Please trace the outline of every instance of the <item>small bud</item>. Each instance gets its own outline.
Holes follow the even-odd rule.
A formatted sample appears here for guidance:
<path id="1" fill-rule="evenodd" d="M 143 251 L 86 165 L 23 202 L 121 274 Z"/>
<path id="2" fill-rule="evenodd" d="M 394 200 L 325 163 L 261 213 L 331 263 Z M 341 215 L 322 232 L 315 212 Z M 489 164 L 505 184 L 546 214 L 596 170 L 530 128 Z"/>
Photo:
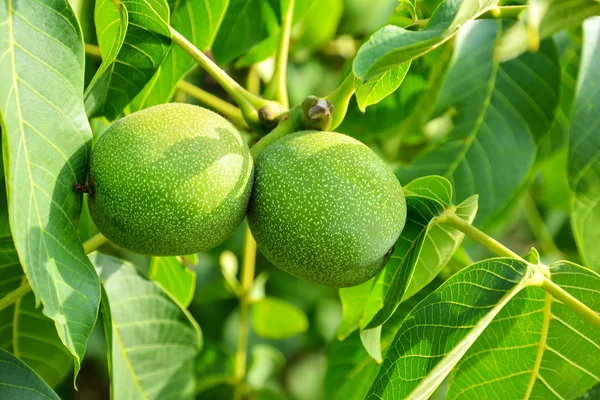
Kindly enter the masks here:
<path id="1" fill-rule="evenodd" d="M 333 104 L 327 100 L 313 96 L 308 96 L 302 103 L 303 114 L 302 123 L 304 129 L 310 129 L 327 131 L 331 127 L 334 108 Z"/>

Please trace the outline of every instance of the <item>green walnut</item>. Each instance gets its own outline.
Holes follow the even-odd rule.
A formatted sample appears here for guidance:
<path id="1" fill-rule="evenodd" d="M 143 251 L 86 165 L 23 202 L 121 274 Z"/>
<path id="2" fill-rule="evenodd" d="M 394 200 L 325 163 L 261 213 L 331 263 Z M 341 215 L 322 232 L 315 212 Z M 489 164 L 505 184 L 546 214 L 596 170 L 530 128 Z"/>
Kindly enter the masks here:
<path id="1" fill-rule="evenodd" d="M 234 126 L 221 116 L 203 108 L 187 104 L 172 103 L 152 107 L 132 114 L 114 123 L 100 138 L 92 151 L 88 181 L 90 187 L 89 206 L 91 216 L 99 230 L 112 242 L 137 253 L 162 256 L 190 254 L 207 250 L 223 242 L 242 221 L 245 216 L 253 179 L 253 162 L 247 146 Z"/>
<path id="2" fill-rule="evenodd" d="M 302 279 L 316 283 L 336 287 L 345 287 L 359 284 L 371 278 L 385 265 L 404 226 L 406 218 L 406 204 L 401 185 L 395 176 L 378 156 L 364 144 L 348 136 L 336 132 L 304 131 L 285 136 L 264 150 L 256 160 L 255 179 L 248 211 L 248 222 L 259 247 L 268 260 L 278 267 Z"/>

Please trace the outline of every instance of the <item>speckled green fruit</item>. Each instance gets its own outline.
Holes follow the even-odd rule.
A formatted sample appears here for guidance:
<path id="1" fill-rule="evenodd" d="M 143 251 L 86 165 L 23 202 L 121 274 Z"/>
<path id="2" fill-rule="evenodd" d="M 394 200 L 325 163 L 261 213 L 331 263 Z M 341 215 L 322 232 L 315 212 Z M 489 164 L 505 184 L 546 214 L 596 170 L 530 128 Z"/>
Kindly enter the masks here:
<path id="1" fill-rule="evenodd" d="M 188 104 L 172 104 L 155 106 L 132 114 L 114 123 L 101 137 L 92 151 L 88 183 L 91 187 L 89 202 L 90 213 L 99 230 L 112 242 L 137 253 L 153 255 L 185 255 L 208 250 L 226 239 L 244 218 L 252 185 L 253 163 L 247 146 L 234 126 L 222 117 L 206 109 Z"/>
<path id="2" fill-rule="evenodd" d="M 374 152 L 362 143 L 343 134 L 333 132 L 303 131 L 284 137 L 267 148 L 256 160 L 255 179 L 249 206 L 248 219 L 251 230 L 263 254 L 276 266 L 300 278 L 316 283 L 336 287 L 356 286 L 372 277 L 387 263 L 390 251 L 404 227 L 406 216 L 406 205 L 402 187 L 394 175 Z"/>

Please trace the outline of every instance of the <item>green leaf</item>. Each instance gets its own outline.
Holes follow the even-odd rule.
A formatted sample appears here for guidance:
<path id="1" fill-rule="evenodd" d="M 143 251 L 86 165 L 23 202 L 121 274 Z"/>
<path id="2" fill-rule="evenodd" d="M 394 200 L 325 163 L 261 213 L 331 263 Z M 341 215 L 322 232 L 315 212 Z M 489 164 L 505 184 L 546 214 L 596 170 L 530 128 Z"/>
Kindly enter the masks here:
<path id="1" fill-rule="evenodd" d="M 7 351 L 0 349 L 0 386 L 3 397 L 10 399 L 35 400 L 60 400 L 57 394 L 32 370 L 24 363 Z"/>
<path id="2" fill-rule="evenodd" d="M 578 26 L 587 18 L 600 14 L 600 3 L 593 0 L 531 0 L 529 4 L 528 10 L 520 20 L 503 34 L 499 42 L 496 54 L 499 60 L 504 61 L 517 57 L 528 49 L 536 51 L 540 44 L 540 40 L 548 38 L 560 31 Z"/>
<path id="3" fill-rule="evenodd" d="M 56 387 L 70 373 L 73 360 L 71 354 L 61 341 L 52 320 L 42 314 L 41 309 L 35 307 L 35 298 L 33 293 L 27 293 L 14 304 L 0 311 L 0 348 L 11 352 L 31 368 L 51 387 Z M 0 293 L 0 298 L 7 293 Z"/>
<path id="4" fill-rule="evenodd" d="M 406 62 L 395 68 L 391 69 L 380 75 L 370 79 L 363 83 L 361 80 L 357 79 L 355 84 L 356 88 L 355 96 L 359 108 L 363 113 L 369 105 L 376 104 L 393 92 L 400 86 L 406 75 L 410 66 L 410 62 Z"/>
<path id="5" fill-rule="evenodd" d="M 421 31 L 413 31 L 390 25 L 383 28 L 374 33 L 368 41 L 361 46 L 353 62 L 353 70 L 358 79 L 365 80 L 420 56 L 436 48 L 451 38 L 469 21 L 475 19 L 480 15 L 498 4 L 498 0 L 446 0 L 438 8 L 431 18 L 426 28 Z"/>
<path id="6" fill-rule="evenodd" d="M 192 301 L 195 291 L 196 274 L 184 265 L 186 261 L 183 257 L 153 257 L 150 263 L 149 278 L 158 284 L 163 290 L 171 295 L 182 307 L 186 308 Z"/>
<path id="7" fill-rule="evenodd" d="M 532 287 L 519 292 L 502 310 L 460 361 L 452 373 L 447 394 L 449 398 L 578 398 L 600 380 L 600 330 L 586 322 L 566 306 L 538 288 Z M 550 266 L 551 279 L 593 310 L 600 310 L 600 275 L 572 263 L 561 261 Z"/>
<path id="8" fill-rule="evenodd" d="M 95 16 L 97 37 L 102 55 L 103 62 L 85 92 L 85 107 L 89 117 L 105 117 L 113 121 L 152 78 L 165 58 L 170 48 L 169 8 L 165 0 L 124 0 L 116 3 L 111 0 L 97 0 L 96 5 Z"/>
<path id="9" fill-rule="evenodd" d="M 216 60 L 221 64 L 225 64 L 246 52 L 266 38 L 279 27 L 279 16 L 271 1 L 253 0 L 230 0 L 230 3 L 214 43 L 213 53 Z"/>
<path id="10" fill-rule="evenodd" d="M 427 232 L 426 238 L 421 251 L 411 279 L 401 300 L 404 301 L 412 296 L 431 282 L 441 271 L 445 267 L 461 244 L 464 237 L 464 234 L 445 223 L 430 223 Z M 477 213 L 478 205 L 478 196 L 474 195 L 455 207 L 454 213 L 468 223 L 472 223 Z"/>
<path id="11" fill-rule="evenodd" d="M 574 398 L 584 393 L 597 382 L 600 374 L 600 359 L 595 356 L 600 348 L 600 331 L 537 286 L 542 278 L 541 272 L 544 268 L 515 259 L 497 258 L 476 263 L 453 276 L 411 311 L 397 334 L 376 380 L 371 388 L 371 395 L 386 398 L 389 393 L 406 398 L 422 398 L 428 396 L 449 376 L 448 398 Z M 560 261 L 547 268 L 551 280 L 592 309 L 600 308 L 600 275 L 568 262 Z"/>
<path id="12" fill-rule="evenodd" d="M 525 262 L 512 259 L 499 258 L 476 263 L 453 276 L 412 310 L 404 321 L 393 342 L 367 398 L 427 398 L 437 388 L 503 307 L 525 287 L 528 279 L 533 275 Z"/>
<path id="13" fill-rule="evenodd" d="M 579 31 L 572 33 L 564 31 L 552 36 L 559 50 L 560 56 L 560 63 L 562 68 L 560 98 L 560 103 L 556 113 L 555 123 L 547 134 L 540 143 L 540 148 L 536 162 L 542 161 L 555 154 L 567 146 L 568 140 L 577 78 L 581 54 L 581 47 L 582 41 L 581 32 Z"/>
<path id="14" fill-rule="evenodd" d="M 342 320 L 338 328 L 337 335 L 338 340 L 343 340 L 349 336 L 354 331 L 359 328 L 364 315 L 365 307 L 372 291 L 376 279 L 372 279 L 364 283 L 356 286 L 340 289 L 339 294 L 342 306 Z"/>
<path id="15" fill-rule="evenodd" d="M 193 362 L 200 349 L 202 341 L 201 331 L 191 315 L 158 286 L 139 275 L 131 264 L 99 253 L 89 256 L 96 267 L 103 284 L 102 309 L 109 353 L 109 370 L 111 374 L 111 389 L 114 396 L 130 399 L 159 399 L 163 398 L 188 399 L 193 397 L 195 385 Z"/>
<path id="16" fill-rule="evenodd" d="M 448 178 L 455 188 L 454 202 L 458 203 L 475 194 L 479 194 L 479 208 L 475 222 L 479 225 L 489 224 L 510 206 L 512 198 L 517 195 L 528 175 L 536 155 L 535 141 L 541 139 L 551 126 L 559 98 L 560 73 L 558 56 L 553 42 L 543 42 L 539 53 L 527 53 L 516 59 L 499 65 L 493 58 L 494 44 L 500 32 L 498 21 L 483 20 L 469 23 L 458 35 L 456 41 L 456 51 L 440 96 L 435 116 L 440 116 L 450 110 L 454 111 L 453 128 L 446 138 L 437 142 L 407 166 L 402 167 L 396 172 L 402 181 L 409 181 L 421 176 L 436 174 Z"/>
<path id="17" fill-rule="evenodd" d="M 283 339 L 306 331 L 308 327 L 308 321 L 306 315 L 299 309 L 293 305 L 285 301 L 272 297 L 268 296 L 252 304 L 251 309 L 251 316 L 252 326 L 256 334 L 264 338 L 275 339 Z"/>
<path id="18" fill-rule="evenodd" d="M 600 237 L 600 204 L 597 200 L 600 196 L 600 136 L 597 129 L 600 124 L 600 92 L 598 88 L 600 81 L 600 18 L 596 17 L 584 22 L 584 40 L 581 63 L 577 85 L 569 142 L 568 176 L 572 193 L 571 210 L 571 217 L 575 238 L 580 252 L 585 265 L 596 271 L 600 271 L 600 248 L 598 244 Z"/>
<path id="19" fill-rule="evenodd" d="M 86 182 L 86 171 L 91 138 L 91 132 L 83 107 L 83 71 L 84 57 L 83 40 L 76 17 L 66 0 L 50 2 L 32 2 L 16 10 L 12 1 L 0 8 L 0 108 L 3 121 L 3 152 L 11 229 L 22 266 L 35 293 L 37 302 L 42 301 L 44 314 L 53 320 L 61 340 L 74 356 L 76 377 L 85 351 L 87 339 L 96 321 L 100 296 L 100 287 L 97 275 L 85 254 L 78 238 L 75 223 L 81 210 L 81 198 L 73 189 L 74 183 Z"/>
<path id="20" fill-rule="evenodd" d="M 184 36 L 199 49 L 206 50 L 210 48 L 220 27 L 230 0 L 177 0 L 171 14 L 171 26 Z M 142 91 L 135 97 L 130 105 L 131 112 L 140 109 L 167 102 L 173 97 L 178 82 L 190 71 L 196 66 L 196 62 L 183 50 L 178 46 L 171 46 L 170 50 L 154 76 L 146 85 Z"/>
<path id="21" fill-rule="evenodd" d="M 13 304 L 0 310 L 0 348 L 9 351 L 24 362 L 38 374 L 50 387 L 54 387 L 63 380 L 70 371 L 73 359 L 69 350 L 64 346 L 59 337 L 53 321 L 42 314 L 41 308 L 36 308 L 34 294 L 30 292 L 21 297 Z M 26 282 L 12 238 L 8 230 L 8 235 L 0 236 L 0 300 Z M 0 225 L 8 228 L 8 215 L 6 206 L 0 203 L 0 222 L 6 222 L 6 225 Z M 4 188 L 0 186 L 0 197 L 5 198 Z"/>
<path id="22" fill-rule="evenodd" d="M 381 325 L 374 328 L 362 330 L 360 334 L 361 341 L 365 349 L 371 358 L 372 357 L 379 365 L 382 361 L 381 336 Z"/>

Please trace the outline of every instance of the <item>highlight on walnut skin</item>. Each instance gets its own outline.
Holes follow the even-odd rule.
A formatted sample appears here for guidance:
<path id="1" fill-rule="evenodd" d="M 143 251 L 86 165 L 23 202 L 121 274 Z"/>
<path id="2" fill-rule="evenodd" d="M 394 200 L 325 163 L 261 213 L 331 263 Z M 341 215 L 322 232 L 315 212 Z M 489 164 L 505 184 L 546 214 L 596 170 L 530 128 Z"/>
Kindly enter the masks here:
<path id="1" fill-rule="evenodd" d="M 600 55 L 600 5 L 599 1 L 343 0 L 94 0 L 0 0 L 0 400 L 74 399 L 155 400 L 253 400 L 600 399 Z"/>

